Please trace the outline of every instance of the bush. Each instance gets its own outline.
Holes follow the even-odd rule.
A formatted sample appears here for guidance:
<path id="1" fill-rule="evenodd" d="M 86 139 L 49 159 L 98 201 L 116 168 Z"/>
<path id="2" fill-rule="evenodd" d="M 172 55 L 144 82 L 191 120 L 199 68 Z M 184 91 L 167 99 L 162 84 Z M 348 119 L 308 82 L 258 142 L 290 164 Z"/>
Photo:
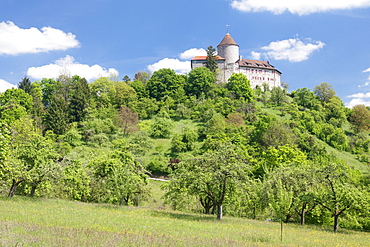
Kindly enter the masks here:
<path id="1" fill-rule="evenodd" d="M 172 119 L 160 117 L 156 117 L 153 122 L 150 129 L 150 136 L 154 138 L 167 138 L 171 135 L 173 127 Z"/>

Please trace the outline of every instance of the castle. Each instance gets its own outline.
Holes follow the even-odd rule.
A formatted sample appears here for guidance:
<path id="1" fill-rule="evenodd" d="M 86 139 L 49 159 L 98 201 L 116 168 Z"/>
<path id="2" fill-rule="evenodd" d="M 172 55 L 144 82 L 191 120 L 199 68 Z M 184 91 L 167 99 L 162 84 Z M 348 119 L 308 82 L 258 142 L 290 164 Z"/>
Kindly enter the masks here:
<path id="1" fill-rule="evenodd" d="M 239 46 L 230 35 L 228 32 L 217 47 L 217 56 L 216 56 L 218 68 L 217 80 L 221 82 L 227 82 L 230 77 L 233 73 L 241 73 L 245 75 L 250 81 L 251 86 L 253 89 L 257 86 L 263 87 L 264 82 L 268 84 L 270 88 L 276 87 L 280 87 L 281 83 L 280 78 L 281 72 L 268 62 L 263 61 L 255 60 L 242 59 L 242 57 L 239 53 Z M 191 61 L 191 68 L 202 67 L 207 60 L 207 56 L 195 56 Z"/>

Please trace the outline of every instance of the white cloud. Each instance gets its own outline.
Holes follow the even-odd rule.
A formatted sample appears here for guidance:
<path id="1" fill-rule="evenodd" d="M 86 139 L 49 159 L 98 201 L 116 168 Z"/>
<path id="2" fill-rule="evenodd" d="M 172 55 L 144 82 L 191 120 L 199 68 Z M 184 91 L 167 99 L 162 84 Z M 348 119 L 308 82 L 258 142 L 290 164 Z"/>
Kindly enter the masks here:
<path id="1" fill-rule="evenodd" d="M 252 59 L 256 60 L 260 60 L 261 58 L 261 53 L 253 51 L 251 53 Z"/>
<path id="2" fill-rule="evenodd" d="M 366 93 L 359 93 L 347 96 L 349 98 L 370 98 L 370 92 Z"/>
<path id="3" fill-rule="evenodd" d="M 56 50 L 65 50 L 71 48 L 77 47 L 80 45 L 78 41 L 72 33 L 66 33 L 61 30 L 50 27 L 44 27 L 40 30 L 36 28 L 32 27 L 28 29 L 23 29 L 17 26 L 13 22 L 7 21 L 9 22 L 0 22 L 0 55 L 15 55 L 29 53 L 35 53 L 46 52 Z"/>
<path id="4" fill-rule="evenodd" d="M 370 106 L 370 99 L 366 101 L 366 100 L 360 98 L 357 98 L 353 99 L 349 102 L 345 104 L 347 106 L 345 107 L 352 108 L 357 105 L 361 105 Z"/>
<path id="5" fill-rule="evenodd" d="M 370 106 L 370 92 L 366 92 L 368 93 L 361 93 L 353 94 L 346 97 L 351 98 L 353 98 L 350 102 L 346 103 L 346 106 L 350 108 L 351 108 L 356 105 L 361 105 Z"/>
<path id="6" fill-rule="evenodd" d="M 367 82 L 364 83 L 364 84 L 357 86 L 360 87 L 365 87 L 370 85 L 370 81 Z M 369 79 L 370 79 L 370 78 L 369 77 Z"/>
<path id="7" fill-rule="evenodd" d="M 183 60 L 187 60 L 191 59 L 196 56 L 206 56 L 207 54 L 206 50 L 202 48 L 198 49 L 196 48 L 192 48 L 188 50 L 187 50 L 179 55 L 179 58 Z"/>
<path id="8" fill-rule="evenodd" d="M 304 42 L 297 38 L 293 39 L 290 39 L 272 42 L 267 46 L 262 47 L 262 50 L 267 51 L 260 53 L 256 52 L 252 52 L 252 57 L 257 57 L 262 55 L 269 59 L 284 60 L 288 60 L 291 62 L 298 62 L 303 61 L 308 59 L 311 54 L 315 51 L 320 49 L 324 47 L 324 43 L 319 41 L 313 42 L 309 39 L 305 42 Z"/>
<path id="9" fill-rule="evenodd" d="M 148 66 L 148 70 L 152 73 L 155 71 L 156 71 L 163 68 L 168 68 L 173 69 L 176 73 L 183 74 L 190 72 L 191 68 L 191 66 L 190 61 L 181 61 L 177 59 L 164 58 L 156 63 L 153 64 Z"/>
<path id="10" fill-rule="evenodd" d="M 3 92 L 4 92 L 8 89 L 15 88 L 17 88 L 17 86 L 10 83 L 2 79 L 0 79 L 0 93 Z"/>
<path id="11" fill-rule="evenodd" d="M 73 75 L 80 75 L 78 76 L 83 77 L 88 81 L 102 77 L 106 77 L 114 75 L 118 76 L 118 71 L 112 68 L 106 69 L 98 65 L 89 66 L 89 65 L 77 63 L 73 57 L 68 55 L 65 57 L 57 60 L 53 63 L 39 67 L 32 67 L 27 70 L 27 75 L 35 79 L 50 78 L 57 78 L 58 76 L 66 71 Z"/>
<path id="12" fill-rule="evenodd" d="M 267 11 L 271 12 L 275 14 L 281 14 L 287 11 L 293 14 L 304 15 L 321 12 L 325 12 L 333 10 L 341 10 L 357 8 L 365 8 L 370 7 L 370 0 L 304 0 L 282 0 L 278 1 L 274 0 L 234 0 L 231 4 L 232 7 L 240 11 L 245 12 L 260 12 Z"/>
<path id="13" fill-rule="evenodd" d="M 160 69 L 165 68 L 173 69 L 176 73 L 181 74 L 185 74 L 191 71 L 191 64 L 190 59 L 191 59 L 195 56 L 206 56 L 206 50 L 205 50 L 201 48 L 200 49 L 196 48 L 191 48 L 179 54 L 179 59 L 175 58 L 166 58 L 162 59 L 154 64 L 148 65 L 148 70 L 152 73 Z M 186 61 L 181 61 L 178 59 L 184 60 Z"/>

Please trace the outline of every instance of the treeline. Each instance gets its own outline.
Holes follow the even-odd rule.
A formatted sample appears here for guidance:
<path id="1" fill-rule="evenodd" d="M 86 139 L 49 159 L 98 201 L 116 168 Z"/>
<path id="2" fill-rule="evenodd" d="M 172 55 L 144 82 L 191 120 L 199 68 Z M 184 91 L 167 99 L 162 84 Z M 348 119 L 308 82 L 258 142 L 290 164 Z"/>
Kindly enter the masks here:
<path id="1" fill-rule="evenodd" d="M 369 203 L 369 174 L 370 154 L 369 147 L 370 109 L 360 105 L 350 109 L 346 108 L 331 85 L 323 82 L 312 90 L 304 88 L 288 93 L 288 85 L 283 82 L 283 87 L 269 88 L 268 84 L 252 89 L 248 80 L 243 74 L 233 74 L 226 84 L 216 82 L 214 74 L 206 68 L 196 68 L 187 75 L 179 75 L 169 69 L 162 69 L 151 74 L 139 71 L 132 80 L 126 75 L 122 81 L 110 78 L 100 78 L 88 84 L 84 78 L 62 75 L 56 79 L 44 79 L 32 82 L 26 76 L 19 84 L 19 89 L 10 89 L 0 94 L 0 192 L 12 198 L 14 194 L 68 199 L 89 202 L 116 203 L 122 205 L 138 205 L 149 197 L 148 174 L 167 175 L 171 180 L 164 186 L 166 202 L 176 209 L 216 214 L 220 220 L 223 214 L 259 219 L 269 219 L 326 225 L 333 224 L 335 232 L 340 224 L 344 227 L 370 230 Z"/>

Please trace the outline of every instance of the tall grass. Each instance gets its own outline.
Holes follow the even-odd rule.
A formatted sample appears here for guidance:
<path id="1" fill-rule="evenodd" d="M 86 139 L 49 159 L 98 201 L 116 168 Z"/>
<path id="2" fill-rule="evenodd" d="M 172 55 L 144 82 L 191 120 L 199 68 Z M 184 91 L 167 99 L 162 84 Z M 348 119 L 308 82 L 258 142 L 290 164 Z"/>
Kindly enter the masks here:
<path id="1" fill-rule="evenodd" d="M 284 226 L 284 235 L 283 242 L 280 242 L 280 227 L 279 223 L 256 221 L 238 218 L 226 217 L 221 221 L 217 221 L 213 216 L 201 215 L 164 210 L 152 209 L 145 207 L 136 208 L 132 207 L 120 207 L 111 205 L 91 204 L 59 200 L 43 199 L 31 199 L 17 196 L 11 199 L 0 197 L 0 246 L 370 246 L 370 237 L 369 233 L 342 230 L 336 234 L 325 228 L 308 226 L 304 227 L 290 224 Z"/>

